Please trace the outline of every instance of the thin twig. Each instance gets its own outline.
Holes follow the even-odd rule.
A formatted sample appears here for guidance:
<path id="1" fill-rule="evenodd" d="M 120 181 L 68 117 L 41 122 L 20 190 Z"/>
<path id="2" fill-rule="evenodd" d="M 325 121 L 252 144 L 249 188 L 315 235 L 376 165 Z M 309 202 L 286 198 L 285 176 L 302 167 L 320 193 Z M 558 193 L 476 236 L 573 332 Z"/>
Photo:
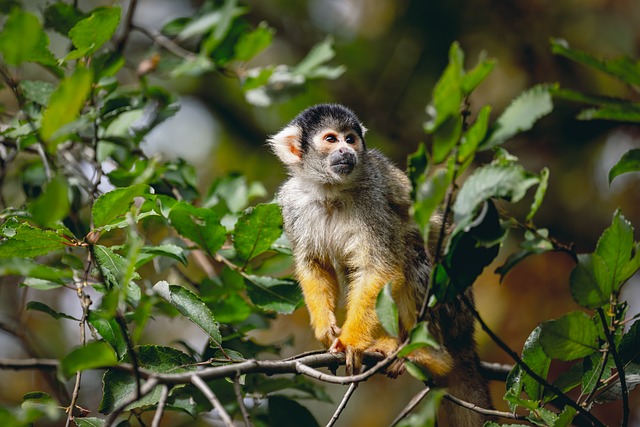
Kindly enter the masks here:
<path id="1" fill-rule="evenodd" d="M 132 25 L 131 28 L 133 30 L 138 31 L 143 34 L 168 51 L 181 58 L 188 60 L 192 60 L 198 57 L 196 54 L 183 48 L 171 40 L 160 33 L 154 30 L 148 28 Z"/>
<path id="2" fill-rule="evenodd" d="M 222 404 L 211 389 L 206 383 L 206 382 L 196 375 L 192 375 L 191 379 L 191 383 L 199 389 L 212 405 L 217 412 L 222 421 L 226 427 L 234 427 L 233 422 L 231 418 L 224 408 Z"/>
<path id="3" fill-rule="evenodd" d="M 131 30 L 133 26 L 133 19 L 137 6 L 138 0 L 130 0 L 129 6 L 128 8 L 124 26 L 124 30 L 122 35 L 117 44 L 117 51 L 121 53 L 123 52 L 125 48 L 128 41 Z"/>
<path id="4" fill-rule="evenodd" d="M 169 388 L 167 385 L 163 385 L 161 389 L 161 393 L 157 408 L 152 421 L 152 427 L 159 427 L 164 411 L 169 393 Z"/>
<path id="5" fill-rule="evenodd" d="M 618 374 L 620 381 L 622 396 L 623 414 L 622 427 L 626 427 L 628 426 L 630 410 L 629 405 L 629 400 L 628 396 L 629 392 L 627 387 L 624 369 L 622 362 L 616 348 L 616 346 L 603 310 L 602 308 L 598 308 L 597 311 L 601 320 L 606 338 L 609 346 L 609 350 L 613 358 Z"/>
<path id="6" fill-rule="evenodd" d="M 233 376 L 233 384 L 234 390 L 240 410 L 246 427 L 252 427 L 253 425 L 250 419 L 250 415 L 244 403 L 244 400 L 240 383 L 240 375 Z"/>
<path id="7" fill-rule="evenodd" d="M 443 396 L 445 398 L 453 403 L 465 408 L 483 415 L 518 420 L 523 420 L 527 418 L 510 412 L 506 412 L 490 409 L 480 407 L 474 404 L 460 399 L 454 396 L 447 393 Z"/>
<path id="8" fill-rule="evenodd" d="M 358 383 L 351 383 L 343 398 L 337 408 L 333 415 L 325 427 L 332 427 L 336 423 L 338 419 L 357 387 Z"/>
<path id="9" fill-rule="evenodd" d="M 410 414 L 414 409 L 427 395 L 431 389 L 427 386 L 412 398 L 411 400 L 395 418 L 390 425 L 390 427 L 396 426 L 399 422 Z"/>

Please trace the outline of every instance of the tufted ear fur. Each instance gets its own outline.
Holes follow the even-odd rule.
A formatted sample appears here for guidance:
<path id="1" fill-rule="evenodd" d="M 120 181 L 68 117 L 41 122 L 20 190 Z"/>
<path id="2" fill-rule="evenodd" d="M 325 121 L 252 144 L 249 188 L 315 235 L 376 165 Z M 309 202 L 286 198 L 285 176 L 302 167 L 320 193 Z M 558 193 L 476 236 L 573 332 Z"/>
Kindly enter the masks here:
<path id="1" fill-rule="evenodd" d="M 291 125 L 286 127 L 278 133 L 270 137 L 267 141 L 273 151 L 277 156 L 285 165 L 290 166 L 297 164 L 301 161 L 302 150 L 301 143 L 302 133 L 300 127 L 295 125 Z"/>

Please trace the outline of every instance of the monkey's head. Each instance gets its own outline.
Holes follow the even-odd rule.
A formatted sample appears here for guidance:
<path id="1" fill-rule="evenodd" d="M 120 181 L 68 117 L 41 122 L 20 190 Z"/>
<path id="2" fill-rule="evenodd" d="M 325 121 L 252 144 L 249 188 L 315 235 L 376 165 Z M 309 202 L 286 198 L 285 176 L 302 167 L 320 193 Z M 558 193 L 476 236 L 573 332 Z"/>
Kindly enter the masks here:
<path id="1" fill-rule="evenodd" d="M 290 173 L 295 176 L 303 176 L 320 184 L 337 184 L 353 182 L 357 177 L 366 149 L 364 134 L 366 130 L 354 113 L 346 107 L 335 104 L 321 104 L 309 108 L 303 111 L 297 116 L 281 131 L 267 140 L 274 152 L 288 168 Z"/>

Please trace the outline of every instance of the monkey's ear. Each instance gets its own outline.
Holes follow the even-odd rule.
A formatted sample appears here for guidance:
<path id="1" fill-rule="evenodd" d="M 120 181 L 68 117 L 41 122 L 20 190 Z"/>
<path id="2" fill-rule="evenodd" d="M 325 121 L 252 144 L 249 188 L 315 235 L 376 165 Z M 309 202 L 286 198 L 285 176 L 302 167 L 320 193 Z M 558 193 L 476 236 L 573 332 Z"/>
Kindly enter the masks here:
<path id="1" fill-rule="evenodd" d="M 300 162 L 302 153 L 301 146 L 301 129 L 294 124 L 283 129 L 277 134 L 270 137 L 267 141 L 275 154 L 276 154 L 285 165 L 293 165 Z"/>
<path id="2" fill-rule="evenodd" d="M 362 135 L 364 136 L 368 130 L 364 125 L 360 124 L 361 129 L 362 131 Z"/>

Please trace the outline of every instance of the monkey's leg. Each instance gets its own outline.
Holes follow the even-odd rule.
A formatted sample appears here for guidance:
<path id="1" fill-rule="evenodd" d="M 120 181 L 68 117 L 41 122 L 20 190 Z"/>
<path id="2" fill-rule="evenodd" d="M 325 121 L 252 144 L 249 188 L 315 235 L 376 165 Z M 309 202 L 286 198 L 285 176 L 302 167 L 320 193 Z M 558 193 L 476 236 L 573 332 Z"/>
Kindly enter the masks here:
<path id="1" fill-rule="evenodd" d="M 342 327 L 342 332 L 332 345 L 330 351 L 335 353 L 344 352 L 346 356 L 346 367 L 347 375 L 359 372 L 362 364 L 362 353 L 373 343 L 380 325 L 375 309 L 376 300 L 380 291 L 389 281 L 393 281 L 395 276 L 400 281 L 402 276 L 390 274 L 361 274 L 360 277 L 355 277 L 350 286 L 347 304 L 347 312 L 346 319 Z"/>
<path id="2" fill-rule="evenodd" d="M 334 270 L 330 267 L 324 266 L 315 261 L 310 261 L 306 262 L 299 262 L 296 267 L 297 277 L 300 283 L 303 293 L 305 302 L 309 312 L 311 324 L 314 329 L 315 337 L 328 348 L 340 333 L 340 329 L 337 325 L 335 315 L 335 310 L 339 293 L 339 287 Z"/>

